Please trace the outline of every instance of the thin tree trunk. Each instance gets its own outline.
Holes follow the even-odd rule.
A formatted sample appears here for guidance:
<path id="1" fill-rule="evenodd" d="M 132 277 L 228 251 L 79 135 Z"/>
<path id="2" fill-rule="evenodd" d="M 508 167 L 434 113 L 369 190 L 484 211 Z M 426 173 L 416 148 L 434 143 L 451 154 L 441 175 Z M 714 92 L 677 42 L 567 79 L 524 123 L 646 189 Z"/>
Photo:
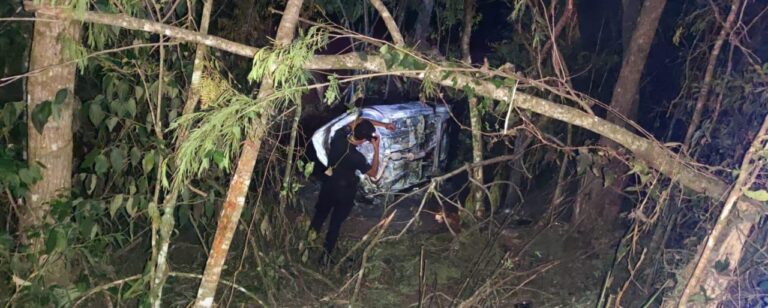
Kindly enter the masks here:
<path id="1" fill-rule="evenodd" d="M 473 21 L 475 13 L 475 0 L 464 0 L 464 19 L 463 30 L 461 38 L 461 49 L 462 53 L 463 61 L 468 64 L 472 64 L 470 49 L 471 34 L 472 30 Z"/>
<path id="2" fill-rule="evenodd" d="M 271 108 L 266 105 L 258 123 L 254 123 L 254 130 L 248 134 L 241 153 L 234 176 L 230 184 L 226 199 L 221 212 L 215 237 L 198 292 L 195 307 L 212 307 L 216 289 L 231 242 L 245 202 L 247 192 L 262 140 L 267 131 L 267 127 L 271 116 L 270 112 Z M 281 46 L 289 45 L 294 37 L 303 0 L 289 0 L 278 28 L 275 43 Z M 263 99 L 273 93 L 273 84 L 269 77 L 265 77 L 261 84 L 257 99 Z"/>
<path id="3" fill-rule="evenodd" d="M 686 148 L 690 147 L 693 136 L 699 126 L 704 107 L 708 100 L 712 81 L 715 68 L 718 57 L 726 37 L 731 31 L 734 24 L 736 15 L 739 10 L 740 0 L 733 0 L 729 14 L 716 40 L 709 58 L 702 85 L 688 129 L 684 141 L 684 145 Z"/>
<path id="4" fill-rule="evenodd" d="M 196 108 L 200 98 L 200 94 L 198 86 L 202 77 L 202 73 L 205 63 L 208 47 L 202 44 L 197 44 L 192 76 L 189 88 L 188 96 L 182 111 L 183 116 L 193 113 Z M 202 0 L 204 1 L 199 33 L 207 35 L 209 26 L 212 8 L 213 4 L 213 0 Z M 186 127 L 181 127 L 178 136 L 176 143 L 177 145 L 182 143 L 186 139 L 187 135 Z"/>
<path id="5" fill-rule="evenodd" d="M 630 125 L 627 120 L 632 121 L 636 116 L 638 107 L 635 99 L 639 90 L 640 82 L 650 48 L 653 42 L 661 14 L 666 4 L 666 0 L 645 0 L 628 48 L 625 53 L 620 74 L 614 89 L 607 120 L 611 122 L 626 127 Z M 575 212 L 580 214 L 574 217 L 574 222 L 589 221 L 600 221 L 605 222 L 600 224 L 581 224 L 581 229 L 588 231 L 597 231 L 594 236 L 599 237 L 613 228 L 613 224 L 618 216 L 619 205 L 622 200 L 621 190 L 625 187 L 626 179 L 625 174 L 626 166 L 621 162 L 612 159 L 604 168 L 607 172 L 611 172 L 616 176 L 616 180 L 606 189 L 602 179 L 590 173 L 585 175 L 577 201 Z M 612 148 L 616 148 L 616 143 L 609 138 L 601 137 L 599 144 Z"/>
<path id="6" fill-rule="evenodd" d="M 621 0 L 622 4 L 622 46 L 624 51 L 629 50 L 629 47 L 634 30 L 637 23 L 638 17 L 642 7 L 643 0 Z"/>
<path id="7" fill-rule="evenodd" d="M 19 207 L 19 229 L 23 235 L 27 231 L 39 230 L 49 217 L 50 210 L 49 203 L 61 196 L 68 197 L 71 189 L 73 150 L 73 137 L 74 89 L 76 68 L 75 64 L 57 65 L 68 61 L 63 53 L 64 47 L 61 43 L 60 36 L 65 36 L 78 43 L 80 38 L 80 24 L 64 19 L 54 22 L 49 21 L 35 22 L 34 33 L 30 55 L 30 71 L 47 68 L 45 73 L 31 75 L 27 82 L 28 112 L 27 128 L 28 132 L 28 158 L 30 165 L 39 164 L 42 168 L 42 179 L 30 187 L 25 206 Z M 68 96 L 59 107 L 59 117 L 51 116 L 39 134 L 31 116 L 36 107 L 46 101 L 54 102 L 58 90 L 65 90 Z M 66 262 L 60 258 L 45 268 L 52 271 L 44 276 L 50 282 L 66 285 L 71 281 Z M 36 238 L 30 243 L 34 251 L 42 253 L 44 238 L 41 236 Z M 59 20 L 60 18 L 40 12 L 36 14 L 37 18 Z"/>
<path id="8" fill-rule="evenodd" d="M 288 198 L 293 192 L 293 188 L 294 186 L 292 182 L 293 172 L 293 167 L 296 141 L 298 134 L 299 123 L 301 117 L 302 107 L 301 103 L 297 103 L 295 107 L 289 143 L 287 151 L 286 166 L 283 178 L 284 185 L 283 186 L 284 192 L 281 192 L 279 210 L 282 211 L 287 204 Z"/>
<path id="9" fill-rule="evenodd" d="M 418 44 L 417 47 L 422 48 L 427 47 L 427 38 L 429 33 L 432 13 L 434 6 L 434 0 L 421 0 L 421 6 L 419 10 L 417 20 L 414 29 L 414 44 Z"/>
<path id="10" fill-rule="evenodd" d="M 398 46 L 404 46 L 405 44 L 403 37 L 393 17 L 388 10 L 381 0 L 370 0 L 371 3 L 379 13 L 387 28 L 389 32 L 392 37 L 394 43 Z"/>
<path id="11" fill-rule="evenodd" d="M 742 161 L 739 176 L 728 196 L 716 223 L 706 240 L 706 243 L 698 258 L 691 262 L 696 265 L 687 283 L 680 300 L 679 307 L 685 307 L 692 296 L 703 288 L 708 297 L 719 299 L 727 292 L 727 287 L 735 267 L 740 261 L 750 230 L 759 217 L 742 212 L 737 215 L 732 214 L 734 208 L 742 209 L 746 206 L 739 200 L 742 196 L 744 191 L 749 189 L 756 176 L 756 173 L 761 171 L 764 161 L 760 157 L 756 157 L 760 151 L 767 149 L 765 140 L 768 133 L 768 116 L 766 116 L 759 131 Z M 729 268 L 721 273 L 714 270 L 718 261 L 727 263 Z"/>
<path id="12" fill-rule="evenodd" d="M 515 138 L 514 149 L 513 154 L 516 158 L 512 161 L 511 171 L 508 179 L 509 185 L 506 194 L 504 206 L 509 209 L 518 208 L 522 199 L 522 194 L 520 188 L 522 184 L 524 172 L 524 156 L 527 148 L 534 139 L 534 137 L 525 130 L 519 132 Z"/>
<path id="13" fill-rule="evenodd" d="M 476 97 L 469 98 L 470 119 L 472 140 L 472 159 L 473 163 L 477 163 L 483 160 L 482 120 Z M 481 217 L 485 216 L 484 199 L 484 189 L 479 185 L 484 185 L 484 180 L 483 167 L 479 167 L 471 169 L 471 176 L 474 180 L 471 186 L 470 193 L 470 208 L 474 208 L 476 216 Z"/>
<path id="14" fill-rule="evenodd" d="M 483 160 L 482 118 L 478 105 L 477 97 L 470 97 L 468 102 L 469 106 L 472 141 L 472 158 L 473 163 L 477 163 Z M 474 183 L 470 187 L 470 208 L 474 208 L 476 216 L 481 217 L 485 216 L 484 199 L 484 188 L 479 186 L 484 184 L 484 176 L 482 167 L 472 168 L 470 176 L 474 179 Z M 461 47 L 463 60 L 467 65 L 471 65 L 470 45 L 472 26 L 472 22 L 475 13 L 474 0 L 465 0 L 464 3 L 465 12 L 463 29 L 461 41 Z"/>
<path id="15" fill-rule="evenodd" d="M 172 191 L 165 197 L 163 209 L 163 215 L 160 221 L 159 243 L 158 244 L 159 248 L 156 262 L 152 264 L 155 268 L 153 280 L 150 286 L 150 301 L 154 307 L 161 308 L 162 298 L 162 291 L 169 272 L 169 267 L 167 261 L 169 246 L 172 232 L 175 226 L 175 222 L 174 213 L 178 194 L 183 184 L 174 183 L 172 187 Z M 198 43 L 195 57 L 192 77 L 186 102 L 182 112 L 183 116 L 193 113 L 200 98 L 198 86 L 201 80 L 205 57 L 207 50 L 207 46 Z M 212 10 L 213 0 L 204 0 L 200 28 L 200 33 L 207 34 Z M 185 127 L 182 127 L 174 144 L 178 147 L 186 138 L 188 133 Z"/>

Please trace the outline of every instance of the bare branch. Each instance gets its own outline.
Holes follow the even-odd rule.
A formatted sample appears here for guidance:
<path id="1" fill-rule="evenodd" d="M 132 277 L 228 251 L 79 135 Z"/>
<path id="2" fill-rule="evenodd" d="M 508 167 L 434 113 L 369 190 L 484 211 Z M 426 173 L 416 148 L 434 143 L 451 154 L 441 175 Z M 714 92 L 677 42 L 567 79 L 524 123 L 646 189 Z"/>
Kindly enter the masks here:
<path id="1" fill-rule="evenodd" d="M 692 140 L 694 134 L 700 124 L 704 106 L 708 99 L 716 62 L 719 55 L 726 36 L 730 33 L 734 23 L 736 14 L 741 0 L 733 0 L 730 12 L 717 38 L 710 55 L 705 73 L 701 91 L 698 96 L 695 107 L 684 141 L 684 146 L 688 148 Z M 718 10 L 715 6 L 713 9 Z"/>
<path id="2" fill-rule="evenodd" d="M 379 13 L 392 37 L 394 43 L 398 46 L 404 46 L 405 44 L 403 37 L 394 19 L 386 7 L 381 0 L 370 0 L 371 4 L 376 8 Z"/>

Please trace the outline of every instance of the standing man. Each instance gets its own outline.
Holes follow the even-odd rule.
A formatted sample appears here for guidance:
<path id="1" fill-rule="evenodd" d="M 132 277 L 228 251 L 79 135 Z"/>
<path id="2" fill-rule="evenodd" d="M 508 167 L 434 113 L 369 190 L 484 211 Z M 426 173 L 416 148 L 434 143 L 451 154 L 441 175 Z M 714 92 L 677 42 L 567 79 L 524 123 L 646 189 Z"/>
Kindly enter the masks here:
<path id="1" fill-rule="evenodd" d="M 329 257 L 336 244 L 342 223 L 347 219 L 354 205 L 354 198 L 358 188 L 359 180 L 354 171 L 358 171 L 370 177 L 375 177 L 379 168 L 379 140 L 374 125 L 383 127 L 389 130 L 394 130 L 394 125 L 390 123 L 383 123 L 366 119 L 358 118 L 350 124 L 339 129 L 333 136 L 330 142 L 330 148 L 328 156 L 328 176 L 323 183 L 316 206 L 316 211 L 310 226 L 318 234 L 328 215 L 331 214 L 331 219 L 324 244 L 325 258 Z M 370 166 L 364 155 L 357 150 L 357 146 L 370 141 L 374 148 L 374 155 Z"/>

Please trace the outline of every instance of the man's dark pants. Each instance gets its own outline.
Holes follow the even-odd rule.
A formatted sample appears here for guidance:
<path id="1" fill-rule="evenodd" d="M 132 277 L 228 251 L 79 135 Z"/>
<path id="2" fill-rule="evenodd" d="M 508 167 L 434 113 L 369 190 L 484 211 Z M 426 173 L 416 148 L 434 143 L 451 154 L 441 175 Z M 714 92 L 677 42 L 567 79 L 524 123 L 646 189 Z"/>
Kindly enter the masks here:
<path id="1" fill-rule="evenodd" d="M 333 185 L 326 182 L 322 186 L 316 206 L 316 210 L 310 226 L 315 232 L 319 233 L 325 221 L 329 214 L 331 215 L 330 223 L 325 240 L 324 246 L 326 253 L 330 254 L 334 248 L 338 239 L 340 230 L 343 223 L 349 215 L 354 205 L 354 191 L 349 191 L 350 188 L 333 187 Z"/>

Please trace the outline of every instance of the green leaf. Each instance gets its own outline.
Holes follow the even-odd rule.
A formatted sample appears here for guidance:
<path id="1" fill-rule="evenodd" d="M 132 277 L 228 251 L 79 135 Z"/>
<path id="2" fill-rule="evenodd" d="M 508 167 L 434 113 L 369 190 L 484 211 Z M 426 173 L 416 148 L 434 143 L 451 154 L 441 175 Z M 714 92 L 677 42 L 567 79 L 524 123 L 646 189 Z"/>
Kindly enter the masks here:
<path id="1" fill-rule="evenodd" d="M 134 166 L 138 166 L 142 158 L 140 149 L 137 147 L 133 147 L 130 152 L 131 162 Z"/>
<path id="2" fill-rule="evenodd" d="M 64 89 L 61 89 L 56 93 L 54 101 L 54 105 L 60 105 L 64 103 L 68 95 L 68 91 L 66 88 L 62 88 Z"/>
<path id="3" fill-rule="evenodd" d="M 105 113 L 100 105 L 96 103 L 91 103 L 89 109 L 89 118 L 94 125 L 97 126 L 102 122 L 105 117 Z"/>
<path id="4" fill-rule="evenodd" d="M 127 102 L 125 108 L 125 110 L 131 118 L 136 116 L 137 110 L 136 101 L 132 98 L 130 98 Z"/>
<path id="5" fill-rule="evenodd" d="M 35 178 L 31 170 L 27 168 L 24 168 L 19 170 L 18 175 L 22 182 L 29 186 L 30 185 L 34 184 L 35 180 Z"/>
<path id="6" fill-rule="evenodd" d="M 144 172 L 145 175 L 149 173 L 152 169 L 154 165 L 155 161 L 154 155 L 154 151 L 151 151 L 145 155 L 142 161 L 142 165 Z"/>
<path id="7" fill-rule="evenodd" d="M 118 194 L 113 198 L 111 203 L 110 204 L 109 209 L 110 217 L 114 219 L 114 217 L 118 209 L 119 209 L 123 202 L 124 196 L 123 194 Z"/>
<path id="8" fill-rule="evenodd" d="M 225 156 L 223 152 L 221 151 L 213 151 L 212 156 L 212 158 L 216 164 L 220 167 L 222 167 L 225 159 Z"/>
<path id="9" fill-rule="evenodd" d="M 19 114 L 16 109 L 13 103 L 6 103 L 3 108 L 2 110 L 2 114 L 3 120 L 2 126 L 9 127 L 13 126 Z"/>
<path id="10" fill-rule="evenodd" d="M 87 179 L 88 183 L 87 192 L 89 195 L 93 193 L 98 182 L 98 179 L 99 177 L 95 175 L 89 174 Z"/>
<path id="11" fill-rule="evenodd" d="M 122 102 L 118 100 L 114 100 L 109 103 L 109 109 L 111 113 L 116 115 L 120 115 L 124 114 L 124 107 Z"/>
<path id="12" fill-rule="evenodd" d="M 475 97 L 475 89 L 472 87 L 468 85 L 464 85 L 463 90 L 467 98 L 471 98 L 470 99 Z"/>
<path id="13" fill-rule="evenodd" d="M 114 170 L 118 172 L 123 170 L 122 169 L 125 165 L 125 156 L 121 150 L 117 148 L 114 148 L 110 153 L 110 162 Z"/>
<path id="14" fill-rule="evenodd" d="M 140 100 L 141 100 L 144 94 L 144 88 L 140 86 L 135 86 L 134 89 L 134 94 L 135 100 Z M 135 105 L 135 101 L 134 102 L 134 107 Z"/>
<path id="15" fill-rule="evenodd" d="M 36 106 L 32 112 L 31 117 L 32 122 L 34 127 L 39 134 L 42 134 L 44 127 L 52 113 L 52 105 L 50 101 L 44 101 Z"/>
<path id="16" fill-rule="evenodd" d="M 136 208 L 134 203 L 134 198 L 131 194 L 131 196 L 129 196 L 126 202 L 126 210 L 128 214 L 130 217 L 134 217 L 136 214 Z"/>
<path id="17" fill-rule="evenodd" d="M 759 201 L 764 202 L 768 201 L 768 191 L 761 189 L 762 190 L 753 191 L 749 191 L 751 190 L 744 191 L 744 195 L 755 200 Z"/>
<path id="18" fill-rule="evenodd" d="M 88 153 L 85 157 L 85 158 L 81 164 L 81 168 L 88 168 L 92 166 L 97 156 L 100 155 L 100 151 L 98 149 L 94 149 L 94 150 Z"/>
<path id="19" fill-rule="evenodd" d="M 99 175 L 102 175 L 108 171 L 109 167 L 109 163 L 106 157 L 102 154 L 102 155 L 97 156 L 94 163 L 94 168 L 95 172 Z"/>
<path id="20" fill-rule="evenodd" d="M 119 120 L 117 117 L 110 117 L 106 122 L 107 127 L 110 132 L 112 132 L 113 128 L 115 127 Z"/>
<path id="21" fill-rule="evenodd" d="M 309 178 L 312 173 L 314 169 L 314 162 L 310 161 L 306 163 L 304 167 L 304 176 L 307 178 Z"/>
<path id="22" fill-rule="evenodd" d="M 148 215 L 152 221 L 160 221 L 161 217 L 161 216 L 156 204 L 154 202 L 150 202 L 147 209 L 147 213 Z"/>
<path id="23" fill-rule="evenodd" d="M 62 107 L 65 101 L 68 94 L 68 93 L 67 89 L 60 89 L 57 93 L 51 107 L 53 116 L 57 120 L 59 120 Z"/>
<path id="24" fill-rule="evenodd" d="M 716 261 L 714 266 L 715 270 L 719 273 L 722 273 L 729 269 L 730 264 L 729 260 L 727 257 L 723 260 L 718 260 Z"/>
<path id="25" fill-rule="evenodd" d="M 49 255 L 50 253 L 63 251 L 67 246 L 67 237 L 66 233 L 58 228 L 56 228 L 50 231 L 46 240 L 46 251 Z"/>

